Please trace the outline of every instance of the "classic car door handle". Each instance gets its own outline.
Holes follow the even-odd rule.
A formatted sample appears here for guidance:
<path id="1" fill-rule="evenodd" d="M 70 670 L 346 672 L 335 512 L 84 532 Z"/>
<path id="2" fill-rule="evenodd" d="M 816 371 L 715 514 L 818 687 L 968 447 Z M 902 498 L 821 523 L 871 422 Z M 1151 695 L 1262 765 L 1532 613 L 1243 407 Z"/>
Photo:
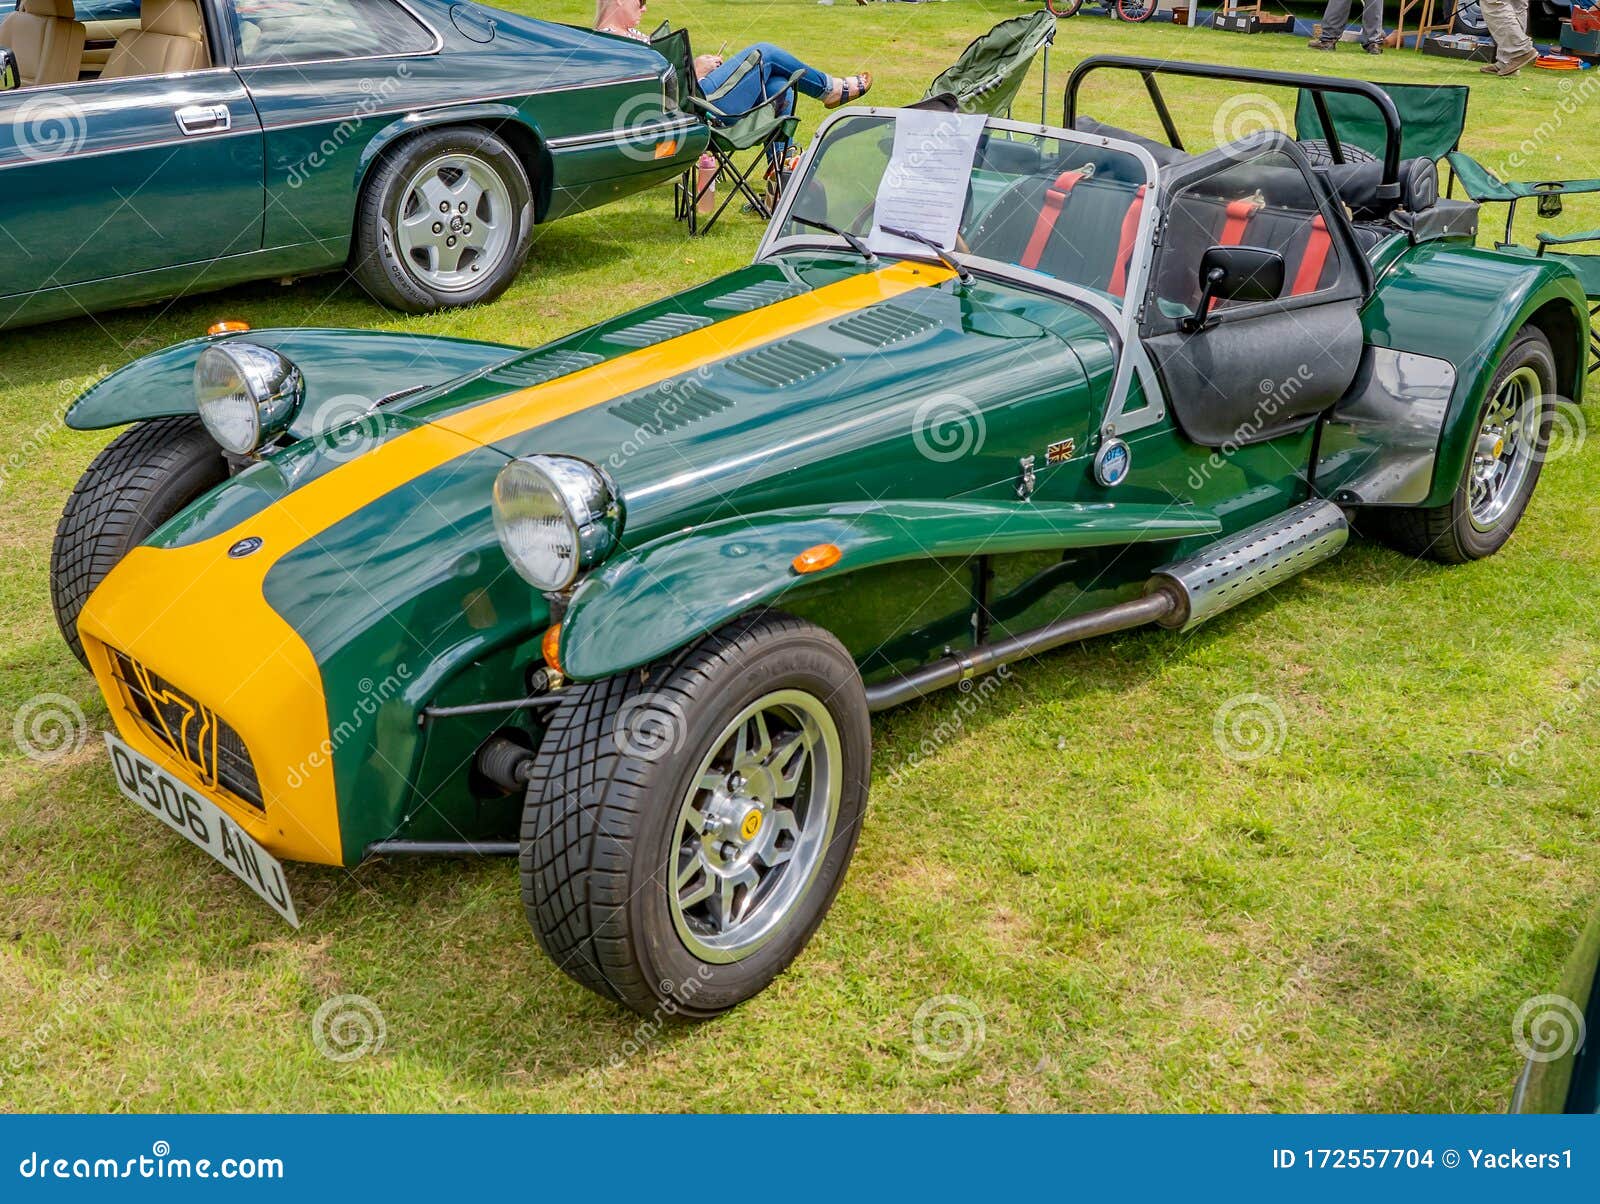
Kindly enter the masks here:
<path id="1" fill-rule="evenodd" d="M 229 107 L 225 104 L 188 106 L 177 110 L 174 115 L 181 131 L 187 136 L 226 131 L 231 128 L 231 113 Z"/>

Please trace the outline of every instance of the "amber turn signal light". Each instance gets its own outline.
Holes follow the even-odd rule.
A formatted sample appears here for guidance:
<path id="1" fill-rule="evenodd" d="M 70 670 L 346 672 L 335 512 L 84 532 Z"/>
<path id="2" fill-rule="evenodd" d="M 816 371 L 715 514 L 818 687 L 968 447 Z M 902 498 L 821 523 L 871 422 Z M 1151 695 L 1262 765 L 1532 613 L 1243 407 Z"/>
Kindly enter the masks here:
<path id="1" fill-rule="evenodd" d="M 809 548 L 798 554 L 792 561 L 792 569 L 800 575 L 824 570 L 838 563 L 842 556 L 842 551 L 838 546 L 831 543 L 823 543 Z"/>
<path id="2" fill-rule="evenodd" d="M 658 144 L 654 152 L 654 158 L 658 160 L 668 158 L 677 152 L 678 144 L 676 140 L 668 140 Z"/>
<path id="3" fill-rule="evenodd" d="M 223 320 L 210 325 L 206 332 L 208 336 L 216 336 L 226 334 L 248 332 L 251 328 L 247 322 L 235 320 Z"/>
<path id="4" fill-rule="evenodd" d="M 561 629 L 561 624 L 556 624 L 548 629 L 541 640 L 541 649 L 544 661 L 549 668 L 558 673 L 562 672 L 559 660 L 559 644 Z"/>

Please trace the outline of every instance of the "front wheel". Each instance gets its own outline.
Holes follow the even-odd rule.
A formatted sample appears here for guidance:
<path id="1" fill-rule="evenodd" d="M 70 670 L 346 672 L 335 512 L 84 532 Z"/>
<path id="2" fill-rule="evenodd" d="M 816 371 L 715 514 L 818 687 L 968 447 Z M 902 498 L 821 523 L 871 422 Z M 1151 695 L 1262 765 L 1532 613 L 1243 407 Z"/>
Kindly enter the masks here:
<path id="1" fill-rule="evenodd" d="M 404 142 L 374 169 L 358 208 L 353 268 L 358 281 L 377 301 L 395 309 L 417 313 L 490 301 L 505 291 L 526 262 L 532 235 L 531 186 L 520 159 L 501 139 L 479 127 L 453 127 L 422 133 Z"/>
<path id="2" fill-rule="evenodd" d="M 870 726 L 864 690 L 851 657 L 830 634 L 792 617 L 769 613 L 741 619 L 702 640 L 678 660 L 572 688 L 575 697 L 555 713 L 540 746 L 524 808 L 521 844 L 522 893 L 526 914 L 542 946 L 559 967 L 584 986 L 644 1014 L 661 1011 L 694 1020 L 720 1014 L 759 993 L 798 955 L 829 909 L 852 856 L 866 800 L 870 766 Z"/>
<path id="3" fill-rule="evenodd" d="M 1158 6 L 1158 0 L 1117 0 L 1116 11 L 1119 18 L 1124 21 L 1137 23 L 1147 21 L 1153 16 Z"/>
<path id="4" fill-rule="evenodd" d="M 1045 8 L 1058 18 L 1069 18 L 1075 15 L 1081 8 L 1084 0 L 1045 0 Z"/>
<path id="5" fill-rule="evenodd" d="M 1365 528 L 1400 551 L 1454 565 L 1484 558 L 1498 551 L 1513 533 L 1537 485 L 1545 457 L 1553 418 L 1556 375 L 1554 355 L 1545 334 L 1530 325 L 1521 328 L 1496 370 L 1479 413 L 1474 438 L 1458 488 L 1449 502 L 1429 509 L 1368 510 L 1361 520 Z"/>

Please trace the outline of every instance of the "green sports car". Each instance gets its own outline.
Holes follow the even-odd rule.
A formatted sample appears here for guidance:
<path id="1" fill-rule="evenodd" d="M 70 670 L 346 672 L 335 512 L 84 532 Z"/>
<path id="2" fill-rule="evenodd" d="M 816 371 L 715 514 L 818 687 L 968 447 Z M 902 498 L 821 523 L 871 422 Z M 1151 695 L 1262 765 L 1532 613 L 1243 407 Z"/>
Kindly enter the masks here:
<path id="1" fill-rule="evenodd" d="M 450 0 L 82 0 L 22 0 L 0 25 L 0 322 L 0 328 L 214 289 L 249 280 L 287 278 L 347 268 L 380 303 L 414 312 L 491 300 L 510 285 L 527 258 L 535 226 L 670 179 L 695 161 L 709 137 L 704 124 L 679 109 L 677 77 L 660 54 L 630 41 Z"/>
<path id="2" fill-rule="evenodd" d="M 1581 398 L 1589 310 L 1575 278 L 1559 263 L 1477 249 L 1473 205 L 1439 199 L 1433 163 L 1399 158 L 1399 120 L 1386 93 L 1361 82 L 1124 59 L 1090 59 L 1074 71 L 1061 128 L 920 109 L 845 109 L 821 127 L 750 266 L 534 350 L 389 333 L 287 330 L 220 333 L 149 355 L 95 385 L 68 413 L 75 428 L 129 425 L 90 466 L 65 508 L 53 553 L 53 591 L 62 633 L 94 672 L 117 727 L 107 740 L 118 784 L 130 798 L 225 862 L 290 920 L 296 913 L 279 858 L 350 866 L 372 855 L 498 853 L 520 857 L 525 913 L 544 948 L 578 981 L 633 1008 L 710 1017 L 757 993 L 799 954 L 843 883 L 867 804 L 871 714 L 1096 634 L 1147 626 L 1188 628 L 1338 554 L 1352 525 L 1409 553 L 1455 563 L 1490 556 L 1511 536 L 1536 487 L 1557 397 Z M 1273 131 L 1192 155 L 1077 115 L 1081 79 L 1111 70 L 1356 93 L 1373 103 L 1389 134 L 1378 160 L 1312 168 L 1298 144 Z"/>

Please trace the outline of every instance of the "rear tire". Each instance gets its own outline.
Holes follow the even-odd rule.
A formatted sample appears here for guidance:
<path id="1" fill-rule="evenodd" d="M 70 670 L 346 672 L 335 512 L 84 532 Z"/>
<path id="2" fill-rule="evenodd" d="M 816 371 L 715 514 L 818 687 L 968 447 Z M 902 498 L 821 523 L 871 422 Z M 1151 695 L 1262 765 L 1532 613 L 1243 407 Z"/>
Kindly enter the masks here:
<path id="1" fill-rule="evenodd" d="M 374 168 L 358 204 L 352 267 L 356 279 L 375 300 L 399 311 L 419 313 L 492 301 L 507 289 L 525 264 L 531 244 L 533 222 L 532 191 L 528 175 L 516 154 L 499 137 L 480 127 L 458 126 L 427 131 L 406 139 Z"/>
<path id="2" fill-rule="evenodd" d="M 1453 565 L 1484 558 L 1497 552 L 1512 535 L 1536 487 L 1542 469 L 1553 417 L 1556 374 L 1554 354 L 1545 335 L 1535 327 L 1523 326 L 1499 364 L 1477 418 L 1477 442 L 1469 455 L 1456 491 L 1450 501 L 1436 508 L 1372 508 L 1359 513 L 1358 526 L 1366 533 L 1407 554 Z M 1493 456 L 1496 431 L 1506 437 L 1505 450 Z M 1497 419 L 1514 411 L 1515 421 L 1508 423 Z"/>
<path id="3" fill-rule="evenodd" d="M 524 809 L 520 858 L 523 906 L 541 945 L 561 969 L 581 984 L 642 1014 L 661 1012 L 697 1020 L 722 1013 L 760 992 L 800 953 L 830 907 L 854 851 L 870 776 L 870 724 L 863 686 L 851 657 L 832 635 L 792 617 L 770 612 L 738 620 L 702 640 L 678 659 L 570 689 L 575 697 L 554 713 L 536 758 Z"/>
<path id="4" fill-rule="evenodd" d="M 224 454 L 196 417 L 182 416 L 147 420 L 122 431 L 89 465 L 69 497 L 56 530 L 50 564 L 51 595 L 57 625 L 73 654 L 87 665 L 77 626 L 78 616 L 91 593 L 118 562 L 160 526 L 230 475 Z"/>

